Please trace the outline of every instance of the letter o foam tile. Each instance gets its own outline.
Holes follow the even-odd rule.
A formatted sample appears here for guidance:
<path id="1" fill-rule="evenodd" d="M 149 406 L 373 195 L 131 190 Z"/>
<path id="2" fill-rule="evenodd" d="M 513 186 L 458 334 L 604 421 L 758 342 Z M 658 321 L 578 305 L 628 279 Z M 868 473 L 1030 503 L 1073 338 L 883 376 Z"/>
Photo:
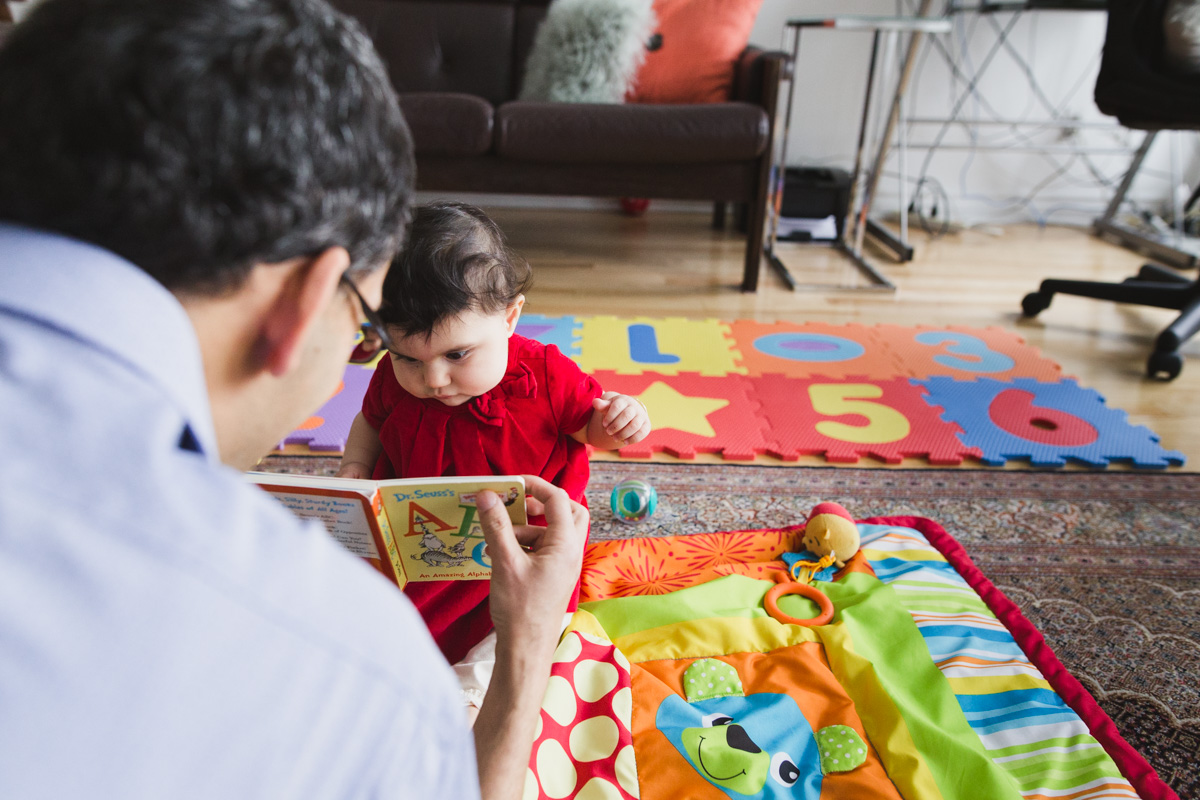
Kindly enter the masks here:
<path id="1" fill-rule="evenodd" d="M 943 375 L 913 382 L 926 390 L 926 402 L 944 409 L 943 418 L 962 427 L 962 442 L 982 450 L 981 460 L 988 465 L 1003 465 L 1008 459 L 1029 459 L 1034 466 L 1064 466 L 1069 460 L 1095 467 L 1107 467 L 1111 461 L 1126 461 L 1144 469 L 1183 465 L 1185 457 L 1182 453 L 1161 448 L 1158 436 L 1144 426 L 1131 426 L 1124 411 L 1105 407 L 1104 398 L 1092 389 L 1082 389 L 1072 378 L 1050 383 L 1023 378 L 1005 382 L 984 378 L 973 381 L 956 381 Z"/>
<path id="2" fill-rule="evenodd" d="M 937 465 L 959 465 L 966 456 L 980 457 L 981 450 L 963 444 L 958 435 L 959 427 L 942 419 L 938 411 L 925 402 L 919 389 L 906 378 L 875 379 L 851 377 L 834 379 L 822 378 L 797 379 L 771 375 L 746 379 L 753 383 L 768 425 L 770 444 L 764 451 L 783 460 L 795 460 L 802 455 L 823 455 L 829 462 L 856 463 L 862 455 L 872 456 L 890 464 L 901 463 L 905 457 L 922 457 Z"/>
<path id="3" fill-rule="evenodd" d="M 838 378 L 849 375 L 865 375 L 880 379 L 909 374 L 901 370 L 894 355 L 873 327 L 857 324 L 835 325 L 817 322 L 797 324 L 783 322 L 767 323 L 745 320 L 730 322 L 731 335 L 735 341 L 741 364 L 751 376 L 779 374 L 795 378 L 821 377 Z"/>

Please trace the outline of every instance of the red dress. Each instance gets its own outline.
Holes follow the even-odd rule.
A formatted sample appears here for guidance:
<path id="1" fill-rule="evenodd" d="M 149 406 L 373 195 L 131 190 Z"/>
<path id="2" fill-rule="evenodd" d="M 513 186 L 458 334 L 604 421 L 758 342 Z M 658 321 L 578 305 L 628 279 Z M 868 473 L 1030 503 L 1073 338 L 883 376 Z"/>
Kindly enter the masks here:
<path id="1" fill-rule="evenodd" d="M 381 359 L 362 403 L 365 420 L 378 432 L 383 451 L 373 471 L 373 479 L 500 474 L 535 474 L 565 490 L 572 499 L 582 503 L 589 474 L 586 446 L 570 436 L 587 425 L 593 411 L 592 400 L 602 394 L 600 385 L 557 349 L 515 334 L 509 340 L 508 369 L 498 386 L 460 406 L 450 407 L 433 398 L 415 398 L 397 383 L 390 358 Z M 423 617 L 443 653 L 452 664 L 458 661 L 492 629 L 488 600 L 489 580 L 413 582 L 404 589 Z M 569 610 L 576 608 L 579 589 L 577 585 Z M 533 518 L 531 524 L 541 524 L 543 519 Z"/>

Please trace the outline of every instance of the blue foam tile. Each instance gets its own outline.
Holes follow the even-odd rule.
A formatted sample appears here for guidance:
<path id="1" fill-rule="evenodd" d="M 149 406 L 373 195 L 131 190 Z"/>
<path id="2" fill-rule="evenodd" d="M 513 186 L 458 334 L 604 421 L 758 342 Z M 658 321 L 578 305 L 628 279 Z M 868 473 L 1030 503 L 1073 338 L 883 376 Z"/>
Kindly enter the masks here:
<path id="1" fill-rule="evenodd" d="M 1187 458 L 1178 451 L 1167 451 L 1159 445 L 1159 437 L 1146 427 L 1130 425 L 1126 412 L 1105 406 L 1103 397 L 1093 390 L 1082 388 L 1072 379 L 1044 383 L 1027 377 L 1003 381 L 985 378 L 967 382 L 939 376 L 911 381 L 925 389 L 925 401 L 943 410 L 942 419 L 959 424 L 963 432 L 958 436 L 965 445 L 980 448 L 984 464 L 1003 465 L 1008 459 L 1029 459 L 1033 465 L 1060 467 L 1071 461 L 1104 468 L 1114 461 L 1127 461 L 1140 468 L 1163 468 L 1182 465 Z"/>
<path id="2" fill-rule="evenodd" d="M 516 332 L 521 335 L 538 341 L 546 345 L 555 344 L 566 356 L 577 359 L 580 354 L 578 327 L 578 319 L 573 315 L 559 316 L 550 316 L 535 314 L 522 314 L 517 326 Z"/>

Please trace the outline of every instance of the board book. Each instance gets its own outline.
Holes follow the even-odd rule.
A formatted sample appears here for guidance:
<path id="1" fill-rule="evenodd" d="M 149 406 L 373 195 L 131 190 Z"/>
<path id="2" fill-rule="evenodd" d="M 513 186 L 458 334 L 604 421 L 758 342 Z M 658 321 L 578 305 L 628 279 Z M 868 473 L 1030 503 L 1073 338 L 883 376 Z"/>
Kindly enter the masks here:
<path id="1" fill-rule="evenodd" d="M 397 479 L 377 481 L 250 472 L 246 477 L 300 517 L 319 520 L 345 548 L 368 561 L 402 589 L 408 581 L 490 579 L 491 567 L 476 510 L 476 493 L 489 488 L 502 499 L 515 526 L 526 524 L 524 480 L 519 476 L 481 476 Z"/>

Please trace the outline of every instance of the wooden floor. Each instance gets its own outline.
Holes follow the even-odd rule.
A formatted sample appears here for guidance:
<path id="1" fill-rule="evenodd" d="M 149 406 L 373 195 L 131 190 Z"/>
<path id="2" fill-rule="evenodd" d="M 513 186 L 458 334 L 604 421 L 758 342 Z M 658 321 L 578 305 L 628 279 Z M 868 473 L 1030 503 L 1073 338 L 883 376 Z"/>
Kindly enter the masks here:
<path id="1" fill-rule="evenodd" d="M 711 229 L 708 215 L 652 211 L 639 219 L 612 212 L 490 208 L 508 235 L 512 246 L 532 261 L 536 283 L 525 310 L 532 313 L 679 316 L 698 318 L 917 324 L 995 325 L 1014 330 L 1064 368 L 1064 372 L 1104 395 L 1110 406 L 1127 410 L 1132 423 L 1146 425 L 1160 435 L 1163 445 L 1188 456 L 1184 471 L 1200 471 L 1200 338 L 1186 346 L 1184 372 L 1173 383 L 1147 380 L 1144 365 L 1158 331 L 1174 318 L 1174 312 L 1061 296 L 1034 320 L 1020 318 L 1020 300 L 1046 277 L 1119 280 L 1136 272 L 1144 258 L 1071 228 L 1010 227 L 995 235 L 970 231 L 932 240 L 918 232 L 912 238 L 917 258 L 901 266 L 876 253 L 872 260 L 899 288 L 894 294 L 827 290 L 790 292 L 770 269 L 764 269 L 757 294 L 740 293 L 744 239 L 736 233 Z M 780 252 L 800 282 L 866 284 L 846 259 L 826 247 L 782 244 Z M 903 466 L 925 466 L 914 459 Z"/>

